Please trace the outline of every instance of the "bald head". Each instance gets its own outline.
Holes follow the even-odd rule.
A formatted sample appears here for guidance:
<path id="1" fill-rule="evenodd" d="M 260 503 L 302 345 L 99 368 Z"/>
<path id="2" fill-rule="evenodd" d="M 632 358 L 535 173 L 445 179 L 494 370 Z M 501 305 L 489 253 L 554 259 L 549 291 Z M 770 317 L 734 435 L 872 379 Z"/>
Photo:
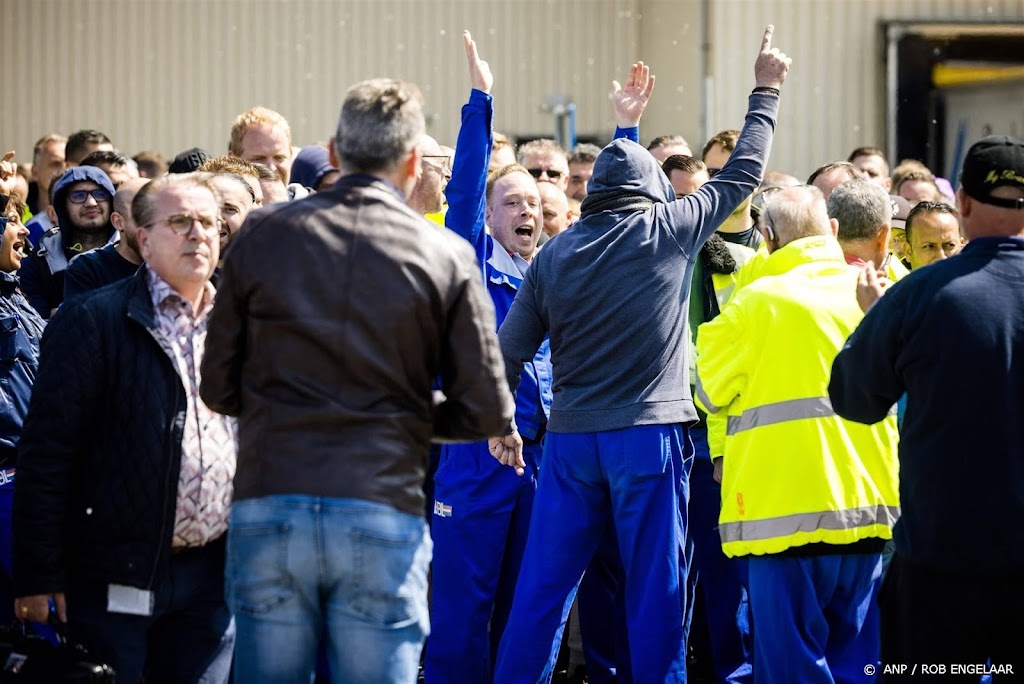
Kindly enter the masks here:
<path id="1" fill-rule="evenodd" d="M 137 194 L 151 179 L 143 177 L 136 177 L 123 182 L 117 190 L 113 200 L 113 210 L 111 216 L 111 222 L 120 235 L 120 239 L 116 249 L 119 254 L 132 263 L 141 264 L 142 259 L 137 236 L 139 230 L 133 218 L 132 205 Z"/>
<path id="2" fill-rule="evenodd" d="M 434 138 L 426 134 L 421 134 L 417 140 L 417 148 L 421 156 L 421 173 L 407 200 L 407 204 L 414 210 L 422 214 L 438 213 L 443 210 L 445 200 L 444 189 L 451 174 L 450 157 Z"/>
<path id="3" fill-rule="evenodd" d="M 125 181 L 119 186 L 113 200 L 113 211 L 130 221 L 131 219 L 131 208 L 132 202 L 140 189 L 150 181 L 150 178 L 140 177 L 136 177 Z"/>
<path id="4" fill-rule="evenodd" d="M 769 246 L 769 251 L 774 251 L 797 239 L 820 235 L 834 236 L 836 231 L 835 223 L 829 219 L 824 196 L 818 188 L 812 186 L 789 187 L 775 192 L 767 201 L 761 217 L 762 224 Z"/>
<path id="5" fill-rule="evenodd" d="M 552 237 L 568 227 L 570 219 L 570 212 L 566 193 L 552 183 L 537 183 L 541 198 L 543 221 L 543 231 L 548 237 Z"/>

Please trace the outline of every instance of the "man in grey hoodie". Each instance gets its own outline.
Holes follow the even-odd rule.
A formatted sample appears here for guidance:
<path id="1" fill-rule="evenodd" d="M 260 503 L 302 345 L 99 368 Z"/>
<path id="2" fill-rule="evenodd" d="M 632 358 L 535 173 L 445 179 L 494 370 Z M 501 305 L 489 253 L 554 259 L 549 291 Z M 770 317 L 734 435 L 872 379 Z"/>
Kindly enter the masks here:
<path id="1" fill-rule="evenodd" d="M 686 682 L 686 629 L 684 625 L 687 560 L 683 551 L 689 467 L 693 453 L 686 426 L 697 418 L 690 394 L 686 355 L 686 313 L 693 262 L 707 238 L 760 183 L 771 144 L 780 91 L 791 60 L 770 45 L 774 27 L 767 27 L 755 65 L 755 84 L 741 138 L 722 171 L 696 192 L 678 200 L 657 162 L 644 148 L 629 140 L 617 139 L 599 154 L 577 226 L 551 239 L 535 259 L 499 332 L 510 386 L 516 387 L 524 363 L 532 359 L 545 335 L 550 335 L 555 390 L 544 453 L 545 475 L 540 480 L 530 532 L 512 610 L 498 654 L 495 683 L 544 681 L 553 669 L 557 646 L 575 588 L 610 522 L 616 536 L 625 573 L 626 610 L 633 678 L 643 682 Z M 492 444 L 492 454 L 506 465 L 523 468 L 518 435 L 514 433 Z"/>

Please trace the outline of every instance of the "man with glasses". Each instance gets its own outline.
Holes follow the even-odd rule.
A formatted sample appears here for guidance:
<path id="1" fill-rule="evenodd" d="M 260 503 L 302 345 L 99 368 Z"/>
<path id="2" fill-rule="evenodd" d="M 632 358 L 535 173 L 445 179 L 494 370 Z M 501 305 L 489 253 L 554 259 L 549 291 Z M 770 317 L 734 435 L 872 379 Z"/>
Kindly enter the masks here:
<path id="1" fill-rule="evenodd" d="M 549 139 L 539 139 L 528 142 L 520 147 L 517 154 L 518 162 L 523 167 L 539 182 L 550 182 L 559 187 L 563 192 L 567 190 L 569 174 L 568 160 L 565 152 L 556 141 Z"/>
<path id="2" fill-rule="evenodd" d="M 20 275 L 23 294 L 43 318 L 48 318 L 64 300 L 64 276 L 70 262 L 77 255 L 115 242 L 118 234 L 111 222 L 112 202 L 115 190 L 109 178 L 101 169 L 91 166 L 77 166 L 68 170 L 55 182 L 53 207 L 57 217 L 57 225 L 46 232 L 40 240 L 37 249 L 24 261 Z"/>
<path id="3" fill-rule="evenodd" d="M 430 219 L 443 224 L 443 214 L 446 204 L 444 190 L 451 176 L 451 167 L 450 158 L 433 137 L 423 134 L 417 144 L 421 154 L 421 174 L 408 200 L 409 207 Z"/>
<path id="4" fill-rule="evenodd" d="M 220 210 L 214 188 L 204 175 L 176 174 L 155 179 L 138 191 L 132 209 L 144 264 L 135 276 L 68 303 L 50 321 L 19 453 L 19 483 L 15 501 L 16 613 L 23 620 L 46 621 L 52 599 L 59 620 L 68 622 L 69 636 L 115 669 L 120 682 L 228 682 L 234 639 L 234 622 L 223 598 L 225 539 L 236 461 L 234 420 L 211 411 L 198 395 L 207 321 L 215 292 L 209 281 L 219 258 Z"/>

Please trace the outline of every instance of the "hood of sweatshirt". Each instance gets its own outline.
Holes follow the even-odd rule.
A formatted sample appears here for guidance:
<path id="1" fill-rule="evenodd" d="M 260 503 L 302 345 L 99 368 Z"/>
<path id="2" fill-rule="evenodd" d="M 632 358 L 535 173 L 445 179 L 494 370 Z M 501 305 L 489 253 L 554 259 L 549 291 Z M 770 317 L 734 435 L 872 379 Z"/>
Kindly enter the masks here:
<path id="1" fill-rule="evenodd" d="M 115 192 L 114 186 L 107 175 L 100 168 L 89 166 L 77 166 L 66 171 L 56 182 L 54 189 L 54 198 L 53 207 L 58 219 L 57 225 L 65 229 L 70 225 L 65 198 L 73 184 L 83 181 L 92 181 L 109 192 L 113 196 Z M 113 231 L 114 229 L 108 218 L 108 230 Z"/>

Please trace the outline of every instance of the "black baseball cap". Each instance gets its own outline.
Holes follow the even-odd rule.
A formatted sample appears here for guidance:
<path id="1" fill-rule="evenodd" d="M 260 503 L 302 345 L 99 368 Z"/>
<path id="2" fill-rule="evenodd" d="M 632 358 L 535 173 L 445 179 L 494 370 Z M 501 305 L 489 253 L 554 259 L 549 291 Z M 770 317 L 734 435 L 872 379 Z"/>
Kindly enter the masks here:
<path id="1" fill-rule="evenodd" d="M 1024 210 L 1024 197 L 1016 199 L 1009 199 L 991 196 L 992 191 L 999 187 L 1012 187 L 1024 190 L 1024 141 L 1007 136 L 988 136 L 974 143 L 968 151 L 964 161 L 960 180 L 964 192 L 973 199 L 982 203 L 1007 208 Z"/>
<path id="2" fill-rule="evenodd" d="M 209 153 L 204 149 L 197 147 L 193 147 L 177 155 L 169 166 L 168 173 L 188 173 L 198 171 L 200 168 L 210 157 Z"/>

